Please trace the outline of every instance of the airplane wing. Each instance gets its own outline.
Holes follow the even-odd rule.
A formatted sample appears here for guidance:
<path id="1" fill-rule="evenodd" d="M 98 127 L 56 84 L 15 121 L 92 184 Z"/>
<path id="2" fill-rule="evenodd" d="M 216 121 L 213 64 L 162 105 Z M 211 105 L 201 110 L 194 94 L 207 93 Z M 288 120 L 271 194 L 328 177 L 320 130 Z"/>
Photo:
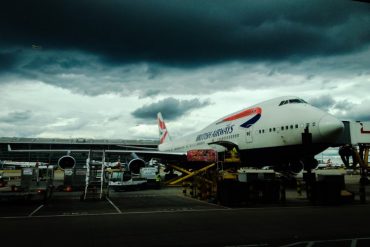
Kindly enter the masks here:
<path id="1" fill-rule="evenodd" d="M 130 154 L 134 153 L 140 156 L 143 156 L 147 158 L 158 158 L 162 160 L 169 161 L 186 161 L 187 157 L 187 152 L 172 152 L 153 150 L 105 150 L 106 155 L 107 154 Z"/>
<path id="2" fill-rule="evenodd" d="M 50 153 L 71 152 L 79 152 L 83 153 L 84 152 L 88 152 L 93 151 L 91 152 L 96 152 L 99 150 L 81 149 L 17 149 L 13 150 L 9 144 L 8 147 L 8 152 L 43 152 Z M 102 150 L 101 151 L 102 153 Z"/>
<path id="3" fill-rule="evenodd" d="M 114 150 L 113 149 L 107 150 L 82 149 L 12 149 L 10 145 L 8 145 L 8 151 L 11 152 L 32 152 L 55 153 L 66 153 L 68 154 L 73 152 L 74 153 L 84 153 L 93 152 L 95 153 L 102 152 L 113 154 L 129 154 L 133 153 L 141 155 L 152 158 L 158 158 L 171 161 L 175 160 L 177 161 L 186 159 L 187 152 L 170 152 L 154 150 L 143 150 L 139 149 L 135 150 L 118 150 L 120 149 Z"/>
<path id="4" fill-rule="evenodd" d="M 154 148 L 148 147 L 139 146 L 123 145 L 115 145 L 119 147 L 130 148 L 144 150 L 149 150 L 158 151 L 158 148 Z"/>
<path id="5" fill-rule="evenodd" d="M 43 167 L 48 167 L 49 165 L 49 163 L 41 162 L 28 162 L 10 161 L 1 161 L 0 164 L 4 166 L 3 167 L 9 166 L 20 167 L 36 167 L 34 166 Z"/>
<path id="6" fill-rule="evenodd" d="M 145 154 L 162 155 L 177 156 L 181 156 L 186 155 L 186 152 L 167 152 L 163 151 L 149 150 L 105 150 L 106 153 L 128 153 Z"/>

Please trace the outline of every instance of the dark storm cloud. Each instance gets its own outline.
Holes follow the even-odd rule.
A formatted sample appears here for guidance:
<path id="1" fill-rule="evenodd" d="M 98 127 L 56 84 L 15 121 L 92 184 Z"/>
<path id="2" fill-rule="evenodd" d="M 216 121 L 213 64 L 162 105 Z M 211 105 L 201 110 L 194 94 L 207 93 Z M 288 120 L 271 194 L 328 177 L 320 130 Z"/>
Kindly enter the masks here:
<path id="1" fill-rule="evenodd" d="M 90 63 L 85 63 L 88 61 L 84 61 L 80 57 L 81 54 L 77 57 L 62 56 L 57 54 L 49 55 L 42 54 L 42 52 L 34 54 L 31 59 L 27 63 L 22 66 L 22 69 L 30 71 L 36 70 L 45 74 L 54 74 L 64 70 L 65 71 L 75 71 L 78 69 L 86 67 Z"/>
<path id="2" fill-rule="evenodd" d="M 158 89 L 151 89 L 144 91 L 144 93 L 138 98 L 153 97 L 158 95 L 162 92 Z"/>
<path id="3" fill-rule="evenodd" d="M 342 120 L 357 121 L 370 121 L 370 114 L 368 110 L 368 105 L 370 104 L 369 100 L 365 100 L 359 103 L 355 103 L 350 101 L 346 99 L 340 100 L 335 100 L 332 96 L 328 95 L 325 95 L 313 98 L 309 101 L 312 105 L 317 107 L 325 111 L 331 110 L 335 116 Z"/>
<path id="4" fill-rule="evenodd" d="M 0 122 L 11 123 L 19 123 L 24 122 L 28 120 L 32 117 L 32 115 L 31 111 L 27 110 L 28 111 L 17 111 L 8 113 L 6 116 L 0 117 Z"/>
<path id="5" fill-rule="evenodd" d="M 3 53 L 0 49 L 0 73 L 5 72 L 9 72 L 7 71 L 11 70 L 17 66 L 19 59 L 19 51 L 3 51 Z"/>
<path id="6" fill-rule="evenodd" d="M 363 3 L 341 0 L 260 1 L 236 0 L 232 1 L 220 0 L 201 1 L 197 0 L 159 0 L 153 1 L 143 0 L 127 1 L 110 0 L 100 1 L 84 0 L 80 1 L 68 0 L 51 1 L 47 0 L 32 1 L 24 0 L 15 0 L 3 3 L 0 12 L 1 47 L 30 47 L 34 45 L 42 46 L 44 50 L 76 50 L 98 55 L 108 63 L 154 62 L 169 65 L 196 66 L 196 65 L 235 60 L 273 60 L 289 58 L 301 59 L 314 56 L 347 53 L 365 48 L 369 44 L 370 34 L 369 30 L 370 24 L 369 5 Z M 42 64 L 48 63 L 47 59 L 38 61 Z M 67 63 L 65 69 L 72 64 Z M 154 78 L 156 73 L 151 74 Z"/>
<path id="7" fill-rule="evenodd" d="M 348 111 L 352 109 L 355 105 L 355 104 L 345 99 L 346 100 L 338 101 L 336 102 L 334 106 L 334 108 L 338 109 L 339 110 Z"/>
<path id="8" fill-rule="evenodd" d="M 331 108 L 336 104 L 336 102 L 332 96 L 328 95 L 323 95 L 315 98 L 313 98 L 308 102 L 314 106 L 323 110 L 327 111 Z"/>
<path id="9" fill-rule="evenodd" d="M 158 112 L 162 113 L 164 118 L 168 120 L 173 120 L 178 118 L 192 110 L 199 108 L 204 107 L 210 104 L 209 100 L 201 102 L 199 99 L 185 100 L 180 100 L 170 97 L 159 101 L 155 103 L 149 104 L 137 109 L 131 113 L 134 117 L 142 119 L 147 119 L 151 120 L 155 119 Z"/>
<path id="10" fill-rule="evenodd" d="M 349 111 L 356 107 L 356 104 L 353 103 L 346 99 L 342 100 L 336 100 L 330 95 L 323 95 L 310 99 L 310 101 L 309 102 L 314 106 L 326 111 L 328 111 L 331 109 L 341 111 Z"/>
<path id="11" fill-rule="evenodd" d="M 370 121 L 370 114 L 366 112 L 359 112 L 361 113 L 350 115 L 351 116 L 346 116 L 348 117 L 354 121 Z"/>
<path id="12" fill-rule="evenodd" d="M 370 121 L 370 115 L 368 106 L 370 102 L 369 100 L 366 100 L 356 104 L 352 103 L 350 104 L 351 108 L 347 110 L 342 110 L 344 109 L 337 108 L 337 113 L 335 114 L 338 118 L 342 120 L 359 121 Z"/>

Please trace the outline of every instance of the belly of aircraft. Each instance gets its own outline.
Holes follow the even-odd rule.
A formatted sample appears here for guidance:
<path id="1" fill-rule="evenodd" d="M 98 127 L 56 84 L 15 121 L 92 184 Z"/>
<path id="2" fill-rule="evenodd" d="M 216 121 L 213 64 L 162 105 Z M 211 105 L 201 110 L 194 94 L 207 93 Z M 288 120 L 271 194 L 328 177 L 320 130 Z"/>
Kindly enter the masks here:
<path id="1" fill-rule="evenodd" d="M 299 160 L 303 158 L 312 157 L 328 148 L 328 146 L 323 144 L 316 144 L 307 146 L 301 144 L 299 145 L 293 145 L 276 147 L 260 148 L 241 150 L 239 152 L 241 157 L 242 163 L 246 165 L 257 166 L 263 166 L 272 165 L 272 166 L 287 162 L 294 160 Z"/>

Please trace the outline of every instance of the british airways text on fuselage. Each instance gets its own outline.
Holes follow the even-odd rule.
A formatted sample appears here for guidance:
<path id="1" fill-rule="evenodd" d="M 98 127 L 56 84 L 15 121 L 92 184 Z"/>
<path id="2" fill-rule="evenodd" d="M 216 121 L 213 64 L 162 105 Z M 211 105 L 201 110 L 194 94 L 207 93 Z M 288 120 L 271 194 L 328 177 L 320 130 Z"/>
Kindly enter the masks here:
<path id="1" fill-rule="evenodd" d="M 230 134 L 233 133 L 234 129 L 234 124 L 232 125 L 228 125 L 223 128 L 219 128 L 215 130 L 204 133 L 197 136 L 196 139 L 197 142 L 200 141 L 206 140 L 212 137 L 218 137 L 224 135 Z"/>

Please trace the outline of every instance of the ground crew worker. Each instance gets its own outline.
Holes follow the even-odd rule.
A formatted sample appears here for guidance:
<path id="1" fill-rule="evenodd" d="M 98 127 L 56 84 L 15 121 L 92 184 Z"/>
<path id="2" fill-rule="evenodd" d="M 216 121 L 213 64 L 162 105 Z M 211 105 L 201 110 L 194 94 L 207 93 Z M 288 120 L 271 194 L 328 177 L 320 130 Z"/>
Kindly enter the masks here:
<path id="1" fill-rule="evenodd" d="M 161 184 L 161 177 L 159 173 L 160 172 L 157 172 L 156 179 L 157 188 L 160 188 Z"/>
<path id="2" fill-rule="evenodd" d="M 233 159 L 238 158 L 238 152 L 236 148 L 234 147 L 231 151 L 230 149 L 231 158 Z"/>

